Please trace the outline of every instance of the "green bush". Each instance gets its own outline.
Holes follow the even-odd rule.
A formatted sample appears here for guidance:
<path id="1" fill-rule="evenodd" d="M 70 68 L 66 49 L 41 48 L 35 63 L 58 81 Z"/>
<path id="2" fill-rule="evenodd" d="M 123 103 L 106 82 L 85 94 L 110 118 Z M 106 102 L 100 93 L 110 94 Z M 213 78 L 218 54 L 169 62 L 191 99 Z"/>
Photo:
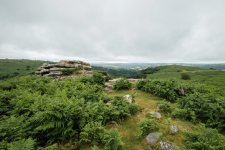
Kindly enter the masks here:
<path id="1" fill-rule="evenodd" d="M 108 150 L 122 150 L 123 143 L 120 136 L 119 132 L 115 129 L 112 129 L 108 131 L 105 137 L 105 148 L 103 149 Z"/>
<path id="2" fill-rule="evenodd" d="M 35 144 L 36 144 L 34 140 L 30 138 L 28 139 L 22 139 L 18 141 L 15 141 L 9 144 L 8 145 L 8 150 L 35 150 Z"/>
<path id="3" fill-rule="evenodd" d="M 102 125 L 101 123 L 97 122 L 90 122 L 86 125 L 85 125 L 80 134 L 80 142 L 82 143 L 86 143 L 97 144 L 102 143 L 100 144 L 104 143 L 104 138 L 106 130 L 105 129 Z"/>
<path id="4" fill-rule="evenodd" d="M 159 129 L 159 125 L 155 120 L 151 119 L 146 119 L 146 118 L 142 120 L 139 122 L 139 131 L 140 129 L 139 137 L 143 137 L 147 135 L 151 132 L 158 131 Z"/>
<path id="5" fill-rule="evenodd" d="M 190 121 L 195 122 L 196 121 L 196 117 L 195 112 L 190 110 L 177 108 L 172 112 L 171 116 L 172 114 L 172 117 L 181 119 Z"/>
<path id="6" fill-rule="evenodd" d="M 27 124 L 26 120 L 27 119 L 23 116 L 16 117 L 12 115 L 10 117 L 4 116 L 5 117 L 1 117 L 0 124 L 0 139 L 4 140 L 8 142 L 11 142 L 18 139 L 23 138 L 25 137 L 27 128 L 26 125 Z"/>
<path id="7" fill-rule="evenodd" d="M 190 94 L 183 98 L 179 100 L 179 103 L 181 108 L 194 113 L 197 121 L 200 121 L 206 124 L 207 127 L 211 127 L 216 128 L 220 130 L 225 131 L 225 99 L 222 97 L 218 97 L 213 94 L 197 93 L 193 93 L 195 94 Z"/>
<path id="8" fill-rule="evenodd" d="M 116 82 L 113 86 L 114 89 L 116 90 L 120 90 L 131 89 L 132 85 L 128 80 L 124 79 L 121 79 L 117 81 Z"/>
<path id="9" fill-rule="evenodd" d="M 136 104 L 132 104 L 134 103 L 130 104 L 129 105 L 129 110 L 131 115 L 133 115 L 137 113 L 140 109 L 138 105 Z"/>
<path id="10" fill-rule="evenodd" d="M 191 79 L 190 75 L 186 73 L 182 73 L 181 75 L 181 79 L 184 80 L 190 80 Z"/>
<path id="11" fill-rule="evenodd" d="M 203 150 L 221 150 L 225 149 L 225 138 L 220 135 L 217 130 L 208 128 L 200 127 L 199 131 L 197 132 L 186 132 L 185 135 L 185 147 L 186 149 Z"/>
<path id="12" fill-rule="evenodd" d="M 145 85 L 147 84 L 147 80 L 141 80 L 139 81 L 138 81 L 136 85 L 136 89 L 140 90 L 145 91 Z"/>
<path id="13" fill-rule="evenodd" d="M 101 73 L 97 72 L 94 72 L 92 78 L 93 82 L 100 85 L 104 85 L 104 84 L 106 80 L 105 76 Z"/>
<path id="14" fill-rule="evenodd" d="M 52 80 L 42 77 L 29 76 L 25 77 L 18 77 L 9 81 L 4 81 L 0 84 L 16 83 L 16 88 L 9 90 L 0 89 L 0 109 L 1 113 L 0 118 L 0 148 L 5 149 L 9 143 L 13 143 L 22 139 L 26 139 L 30 137 L 36 141 L 35 148 L 42 149 L 52 149 L 45 146 L 67 142 L 71 139 L 78 141 L 80 138 L 80 143 L 89 142 L 103 146 L 109 147 L 114 141 L 110 138 L 105 137 L 111 137 L 108 130 L 104 127 L 108 122 L 120 120 L 126 118 L 137 111 L 137 106 L 134 104 L 129 104 L 121 97 L 106 97 L 101 86 L 93 82 L 92 76 L 91 78 L 91 82 L 83 82 L 82 79 Z M 75 147 L 79 147 L 79 142 L 76 143 Z M 109 101 L 112 105 L 106 105 Z"/>
<path id="15" fill-rule="evenodd" d="M 66 76 L 71 75 L 76 71 L 73 69 L 63 69 L 62 71 L 62 75 Z"/>
<path id="16" fill-rule="evenodd" d="M 142 90 L 146 92 L 149 92 L 156 95 L 166 99 L 169 101 L 174 102 L 179 98 L 179 86 L 177 82 L 173 80 L 143 80 L 145 81 L 140 81 L 137 85 L 138 89 Z"/>
<path id="17" fill-rule="evenodd" d="M 158 109 L 159 107 L 160 112 L 167 113 L 171 113 L 172 111 L 172 110 L 171 106 L 169 102 L 163 101 L 164 102 L 160 102 L 158 105 Z"/>
<path id="18" fill-rule="evenodd" d="M 137 83 L 137 88 L 146 92 L 149 92 L 156 95 L 166 99 L 171 102 L 178 102 L 179 108 L 175 109 L 172 114 L 173 117 L 182 119 L 194 122 L 201 122 L 205 123 L 207 127 L 217 128 L 221 131 L 225 131 L 225 99 L 218 94 L 215 90 L 209 87 L 200 84 L 180 83 L 174 80 L 144 80 Z M 180 94 L 181 86 L 184 91 L 184 94 Z M 159 106 L 163 109 L 167 109 L 166 106 Z M 164 111 L 170 111 L 169 109 Z"/>

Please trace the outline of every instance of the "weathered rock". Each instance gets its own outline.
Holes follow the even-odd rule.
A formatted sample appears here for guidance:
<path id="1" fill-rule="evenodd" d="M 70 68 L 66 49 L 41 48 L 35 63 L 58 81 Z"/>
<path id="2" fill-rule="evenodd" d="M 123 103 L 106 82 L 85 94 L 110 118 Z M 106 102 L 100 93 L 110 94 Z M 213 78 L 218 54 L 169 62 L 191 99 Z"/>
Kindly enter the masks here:
<path id="1" fill-rule="evenodd" d="M 159 112 L 150 112 L 151 117 L 158 119 L 161 119 L 162 116 L 161 115 Z"/>
<path id="2" fill-rule="evenodd" d="M 111 102 L 107 102 L 106 105 L 109 106 L 113 104 Z"/>
<path id="3" fill-rule="evenodd" d="M 53 77 L 57 76 L 61 76 L 62 74 L 62 72 L 60 71 L 53 71 L 55 72 L 51 72 L 47 75 Z"/>
<path id="4" fill-rule="evenodd" d="M 61 68 L 53 67 L 55 68 L 51 68 L 48 70 L 53 71 L 61 71 L 65 69 Z"/>
<path id="5" fill-rule="evenodd" d="M 175 150 L 175 146 L 172 144 L 166 142 L 160 141 L 160 146 L 161 150 Z"/>
<path id="6" fill-rule="evenodd" d="M 178 131 L 179 131 L 177 126 L 175 125 L 171 125 L 170 128 L 170 134 L 176 135 L 174 134 L 178 133 Z"/>
<path id="7" fill-rule="evenodd" d="M 122 79 L 123 78 L 118 78 L 110 80 L 109 79 L 109 83 L 114 83 Z"/>
<path id="8" fill-rule="evenodd" d="M 116 121 L 111 121 L 107 123 L 106 126 L 114 126 L 118 125 Z"/>
<path id="9" fill-rule="evenodd" d="M 159 132 L 153 132 L 151 133 L 146 136 L 146 140 L 148 144 L 152 146 L 157 144 L 160 139 L 160 138 L 162 134 Z"/>
<path id="10" fill-rule="evenodd" d="M 105 87 L 109 90 L 112 90 L 113 89 L 113 85 L 109 83 L 105 83 Z"/>
<path id="11" fill-rule="evenodd" d="M 92 70 L 92 67 L 90 66 L 84 66 L 84 68 L 83 66 L 84 70 Z"/>
<path id="12" fill-rule="evenodd" d="M 184 88 L 180 88 L 179 90 L 179 94 L 182 96 L 186 95 L 185 94 Z"/>
<path id="13" fill-rule="evenodd" d="M 133 97 L 130 95 L 126 95 L 122 97 L 125 99 L 123 100 L 125 100 L 129 103 L 131 104 L 133 101 Z"/>
<path id="14" fill-rule="evenodd" d="M 41 75 L 46 74 L 48 74 L 50 71 L 47 69 L 42 69 L 40 72 Z"/>
<path id="15" fill-rule="evenodd" d="M 59 78 L 61 79 L 63 75 L 63 70 L 67 69 L 71 69 L 75 71 L 76 71 L 77 74 L 82 75 L 88 75 L 92 74 L 91 68 L 90 64 L 86 63 L 87 62 L 77 61 L 69 61 L 63 60 L 59 62 L 54 64 L 49 64 L 45 63 L 37 69 L 38 70 L 34 72 L 36 73 L 34 74 L 41 75 L 49 77 Z M 74 74 L 73 76 L 75 76 Z"/>

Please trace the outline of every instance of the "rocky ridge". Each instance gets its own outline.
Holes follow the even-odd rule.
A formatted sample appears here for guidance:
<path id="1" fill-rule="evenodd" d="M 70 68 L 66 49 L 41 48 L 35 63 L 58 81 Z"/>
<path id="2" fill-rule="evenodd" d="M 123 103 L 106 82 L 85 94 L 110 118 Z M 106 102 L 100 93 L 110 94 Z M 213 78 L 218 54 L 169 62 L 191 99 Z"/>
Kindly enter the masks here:
<path id="1" fill-rule="evenodd" d="M 62 60 L 57 63 L 45 63 L 37 69 L 38 70 L 34 73 L 38 75 L 50 77 L 57 78 L 65 76 L 78 76 L 82 75 L 83 76 L 92 74 L 92 68 L 90 64 L 82 61 L 72 60 Z"/>

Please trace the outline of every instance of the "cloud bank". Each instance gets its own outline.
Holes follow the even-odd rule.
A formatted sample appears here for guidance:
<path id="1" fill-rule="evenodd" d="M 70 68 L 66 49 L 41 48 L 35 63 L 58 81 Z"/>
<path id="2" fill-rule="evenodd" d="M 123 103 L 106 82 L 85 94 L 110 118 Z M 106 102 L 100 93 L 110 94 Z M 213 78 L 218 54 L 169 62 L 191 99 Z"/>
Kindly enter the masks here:
<path id="1" fill-rule="evenodd" d="M 225 0 L 173 0 L 169 1 L 165 0 L 76 0 L 39 0 L 35 1 L 27 0 L 0 0 L 0 58 L 15 58 L 38 59 L 49 60 L 72 59 L 79 59 L 94 62 L 225 62 L 225 15 Z"/>

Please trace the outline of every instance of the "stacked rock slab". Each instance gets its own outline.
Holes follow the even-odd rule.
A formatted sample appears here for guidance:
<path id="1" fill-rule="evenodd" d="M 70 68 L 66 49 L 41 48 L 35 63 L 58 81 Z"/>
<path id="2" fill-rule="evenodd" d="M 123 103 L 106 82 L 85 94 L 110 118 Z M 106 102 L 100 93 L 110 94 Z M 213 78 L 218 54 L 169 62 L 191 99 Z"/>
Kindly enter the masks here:
<path id="1" fill-rule="evenodd" d="M 45 63 L 41 66 L 39 67 L 35 73 L 35 74 L 43 76 L 53 77 L 55 78 L 64 76 L 63 75 L 63 70 L 69 69 L 74 70 L 76 70 L 79 74 L 84 75 L 90 75 L 92 72 L 92 68 L 90 64 L 82 61 L 73 61 L 63 60 L 57 63 L 51 64 Z"/>

